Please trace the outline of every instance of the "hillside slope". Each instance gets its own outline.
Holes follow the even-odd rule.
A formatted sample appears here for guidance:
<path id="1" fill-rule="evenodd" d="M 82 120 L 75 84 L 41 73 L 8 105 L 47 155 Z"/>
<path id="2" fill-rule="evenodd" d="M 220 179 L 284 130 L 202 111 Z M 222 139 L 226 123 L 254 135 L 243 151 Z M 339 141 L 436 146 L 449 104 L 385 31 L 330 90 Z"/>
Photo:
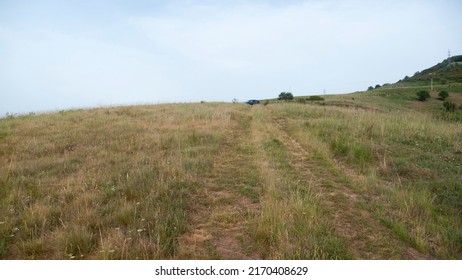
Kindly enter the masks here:
<path id="1" fill-rule="evenodd" d="M 462 259 L 462 184 L 462 131 L 460 123 L 441 119 L 425 106 L 434 104 L 419 102 L 396 89 L 388 93 L 383 89 L 357 94 L 326 97 L 326 101 L 301 104 L 295 102 L 253 106 L 238 104 L 183 104 L 123 107 L 70 111 L 53 114 L 0 119 L 0 258 L 7 259 L 431 259 Z M 451 91 L 451 98 L 458 100 L 458 92 Z"/>
<path id="2" fill-rule="evenodd" d="M 462 83 L 462 55 L 457 55 L 446 59 L 439 63 L 431 67 L 421 71 L 416 72 L 412 77 L 406 77 L 398 82 L 399 83 L 426 82 L 430 81 L 432 78 L 435 84 L 461 83 Z"/>

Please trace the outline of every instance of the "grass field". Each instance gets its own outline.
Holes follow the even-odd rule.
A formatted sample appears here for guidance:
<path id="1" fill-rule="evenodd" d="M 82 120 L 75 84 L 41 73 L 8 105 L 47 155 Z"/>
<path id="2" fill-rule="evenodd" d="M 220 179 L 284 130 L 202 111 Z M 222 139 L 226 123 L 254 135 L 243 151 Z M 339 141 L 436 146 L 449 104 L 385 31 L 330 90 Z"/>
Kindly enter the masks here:
<path id="1" fill-rule="evenodd" d="M 324 101 L 297 103 L 270 102 L 267 106 L 217 103 L 157 105 L 75 110 L 43 115 L 11 117 L 0 120 L 0 259 L 462 259 L 462 123 L 445 112 L 435 92 L 427 102 L 415 101 L 415 89 L 390 88 L 346 95 L 326 96 Z M 461 106 L 462 92 L 458 86 L 449 89 L 451 100 Z"/>

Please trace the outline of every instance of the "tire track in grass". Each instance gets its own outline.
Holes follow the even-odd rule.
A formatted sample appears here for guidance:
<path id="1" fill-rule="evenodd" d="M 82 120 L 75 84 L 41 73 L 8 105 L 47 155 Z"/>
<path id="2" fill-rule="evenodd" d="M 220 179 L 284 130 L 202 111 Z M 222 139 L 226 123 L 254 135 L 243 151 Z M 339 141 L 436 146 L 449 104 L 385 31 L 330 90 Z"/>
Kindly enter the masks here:
<path id="1" fill-rule="evenodd" d="M 258 151 L 255 159 L 261 178 L 262 185 L 261 212 L 255 219 L 253 232 L 258 245 L 264 253 L 264 258 L 275 259 L 351 259 L 352 255 L 348 251 L 340 238 L 333 235 L 330 230 L 329 222 L 324 219 L 323 211 L 320 206 L 318 194 L 313 191 L 312 178 L 302 177 L 289 161 L 290 154 L 286 148 L 284 142 L 283 133 L 268 119 L 269 115 L 262 111 L 264 109 L 256 107 L 254 111 L 254 119 L 252 133 L 253 142 Z"/>
<path id="2" fill-rule="evenodd" d="M 252 239 L 248 233 L 250 218 L 259 211 L 258 196 L 258 182 L 252 173 L 254 169 L 251 165 L 251 151 L 246 136 L 249 132 L 249 118 L 248 111 L 235 113 L 235 119 L 223 139 L 220 147 L 213 157 L 214 164 L 212 170 L 202 178 L 202 185 L 193 197 L 192 210 L 189 216 L 189 223 L 187 232 L 179 238 L 179 258 L 186 259 L 260 259 L 260 254 L 255 250 Z"/>
<path id="3" fill-rule="evenodd" d="M 373 198 L 364 193 L 352 187 L 353 182 L 349 178 L 340 168 L 319 152 L 305 148 L 291 136 L 288 130 L 288 120 L 280 116 L 276 117 L 272 114 L 271 119 L 275 131 L 283 140 L 289 153 L 289 162 L 301 176 L 310 180 L 314 180 L 314 186 L 321 196 L 320 203 L 332 222 L 334 234 L 345 240 L 354 258 L 359 259 L 428 259 L 432 257 L 416 250 L 404 242 L 395 238 L 392 232 L 378 221 L 361 205 L 365 205 Z M 309 141 L 318 141 L 313 138 Z"/>

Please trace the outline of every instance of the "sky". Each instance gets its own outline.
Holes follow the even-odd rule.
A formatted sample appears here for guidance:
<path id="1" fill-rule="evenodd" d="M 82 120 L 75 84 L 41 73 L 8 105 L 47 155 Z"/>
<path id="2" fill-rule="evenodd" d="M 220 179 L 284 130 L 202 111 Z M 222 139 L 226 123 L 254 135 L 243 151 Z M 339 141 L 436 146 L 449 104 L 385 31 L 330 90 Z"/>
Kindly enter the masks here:
<path id="1" fill-rule="evenodd" d="M 377 84 L 392 83 L 436 64 L 447 58 L 449 49 L 453 55 L 462 55 L 462 1 L 439 0 L 429 1 L 384 0 L 372 1 L 346 0 L 292 0 L 286 1 L 264 0 L 235 1 L 187 0 L 155 1 L 91 0 L 72 1 L 62 0 L 0 0 L 0 115 L 55 111 L 64 109 L 135 104 L 222 101 L 275 98 L 283 91 L 290 91 L 296 96 L 355 92 Z"/>

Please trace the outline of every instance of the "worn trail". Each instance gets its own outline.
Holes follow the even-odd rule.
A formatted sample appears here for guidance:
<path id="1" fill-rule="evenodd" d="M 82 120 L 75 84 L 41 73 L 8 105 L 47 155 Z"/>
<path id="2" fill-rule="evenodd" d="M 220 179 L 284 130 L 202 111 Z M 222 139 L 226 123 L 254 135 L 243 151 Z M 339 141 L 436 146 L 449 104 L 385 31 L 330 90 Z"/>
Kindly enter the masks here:
<path id="1" fill-rule="evenodd" d="M 361 259 L 428 259 L 432 257 L 415 250 L 404 242 L 394 237 L 392 232 L 377 220 L 373 216 L 368 210 L 367 203 L 376 199 L 369 194 L 361 191 L 353 186 L 354 182 L 351 177 L 359 177 L 359 175 L 353 175 L 351 170 L 347 173 L 331 159 L 327 158 L 319 152 L 301 144 L 291 136 L 287 129 L 288 125 L 288 119 L 271 117 L 272 121 L 279 137 L 282 137 L 290 155 L 290 162 L 301 176 L 310 180 L 314 179 L 316 191 L 321 195 L 321 205 L 328 213 L 335 234 L 345 239 L 354 258 Z M 310 141 L 318 141 L 311 137 Z"/>
<path id="2" fill-rule="evenodd" d="M 259 210 L 259 205 L 240 191 L 244 188 L 251 188 L 252 183 L 246 170 L 250 160 L 250 156 L 242 151 L 246 146 L 246 136 L 248 132 L 248 122 L 246 115 L 238 115 L 235 123 L 228 134 L 224 138 L 218 151 L 213 158 L 213 169 L 206 177 L 202 186 L 198 189 L 197 194 L 193 197 L 192 210 L 189 219 L 188 231 L 179 238 L 180 258 L 187 259 L 260 259 L 259 253 L 253 249 L 253 242 L 247 230 L 250 217 Z"/>
<path id="3" fill-rule="evenodd" d="M 262 206 L 258 196 L 269 193 L 271 188 L 281 184 L 284 180 L 273 176 L 281 176 L 280 171 L 269 168 L 274 164 L 268 156 L 255 158 L 255 154 L 251 152 L 255 146 L 260 153 L 265 153 L 262 148 L 269 139 L 277 139 L 284 144 L 287 161 L 296 174 L 297 180 L 304 181 L 312 193 L 319 197 L 319 206 L 323 209 L 318 213 L 325 216 L 312 220 L 326 221 L 331 234 L 343 240 L 351 257 L 358 259 L 431 259 L 432 256 L 421 253 L 402 240 L 398 239 L 389 228 L 384 226 L 373 212 L 374 194 L 360 187 L 361 176 L 352 170 L 312 147 L 322 145 L 316 137 L 308 137 L 303 141 L 298 140 L 290 131 L 291 120 L 264 108 L 251 108 L 235 116 L 234 123 L 224 137 L 218 151 L 213 157 L 213 168 L 202 181 L 203 183 L 193 197 L 187 232 L 179 237 L 179 258 L 188 259 L 259 259 L 269 257 L 284 257 L 284 252 L 262 252 L 262 247 L 250 227 L 262 210 Z M 284 249 L 278 240 L 280 250 L 298 250 L 288 245 Z M 261 117 L 260 121 L 253 120 L 254 116 Z M 286 245 L 291 242 L 287 235 Z M 255 161 L 259 161 L 259 166 L 255 166 Z"/>

